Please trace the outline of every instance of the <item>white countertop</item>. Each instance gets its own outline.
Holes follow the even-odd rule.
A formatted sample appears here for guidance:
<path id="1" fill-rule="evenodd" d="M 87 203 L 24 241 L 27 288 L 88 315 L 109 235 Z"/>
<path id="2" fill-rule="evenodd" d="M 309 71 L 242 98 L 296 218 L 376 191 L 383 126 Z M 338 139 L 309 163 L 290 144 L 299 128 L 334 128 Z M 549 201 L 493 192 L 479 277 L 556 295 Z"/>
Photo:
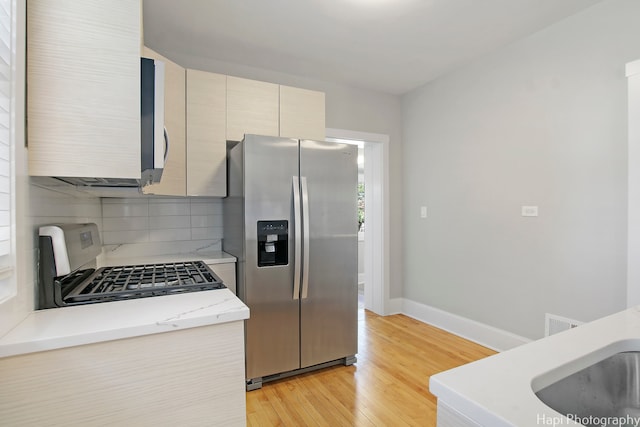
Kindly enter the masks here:
<path id="1" fill-rule="evenodd" d="M 640 350 L 640 306 L 638 306 L 572 329 L 433 376 L 430 380 L 430 391 L 444 403 L 482 425 L 495 427 L 543 425 L 538 417 L 562 417 L 559 413 L 548 407 L 535 396 L 534 392 L 613 354 L 624 351 Z M 564 417 L 563 425 L 579 425 Z"/>
<path id="2" fill-rule="evenodd" d="M 0 339 L 0 357 L 4 357 L 35 352 L 119 339 L 241 320 L 249 318 L 249 309 L 228 289 L 213 290 L 104 303 L 83 305 L 34 311 L 24 320 Z"/>
<path id="3" fill-rule="evenodd" d="M 228 289 L 215 290 L 104 303 L 83 305 L 34 311 L 4 336 L 0 338 L 0 357 L 4 357 L 35 352 L 170 331 L 242 320 L 249 317 L 249 308 Z M 97 258 L 97 267 L 120 265 L 130 265 L 202 260 L 207 264 L 235 263 L 236 257 L 208 246 L 199 247 L 200 242 L 179 243 L 168 245 L 162 242 L 103 246 L 103 253 Z"/>

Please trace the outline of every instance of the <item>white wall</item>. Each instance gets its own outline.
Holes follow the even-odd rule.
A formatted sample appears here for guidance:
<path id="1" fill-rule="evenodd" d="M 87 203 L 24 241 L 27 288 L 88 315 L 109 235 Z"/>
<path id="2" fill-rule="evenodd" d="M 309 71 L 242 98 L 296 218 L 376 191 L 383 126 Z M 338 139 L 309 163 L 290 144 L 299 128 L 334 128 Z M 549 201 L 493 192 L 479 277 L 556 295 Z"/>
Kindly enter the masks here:
<path id="1" fill-rule="evenodd" d="M 625 308 L 626 288 L 626 158 L 627 152 L 625 63 L 640 58 L 639 0 L 608 0 L 502 49 L 402 97 L 404 152 L 404 255 L 405 298 L 529 338 L 543 336 L 545 311 L 586 322 Z M 521 205 L 539 205 L 539 218 L 520 217 Z M 419 206 L 428 205 L 429 218 L 419 219 Z"/>
<path id="2" fill-rule="evenodd" d="M 640 304 L 640 264 L 638 260 L 640 256 L 640 120 L 636 119 L 640 116 L 640 59 L 627 64 L 626 71 L 628 82 L 628 191 L 627 197 L 628 207 L 627 224 L 628 228 L 627 253 L 627 308 Z"/>
<path id="3" fill-rule="evenodd" d="M 391 226 L 389 247 L 390 259 L 390 274 L 391 280 L 389 294 L 390 298 L 402 297 L 402 225 L 401 227 L 403 190 L 402 183 L 402 142 L 400 97 L 383 93 L 282 73 L 212 60 L 179 52 L 166 51 L 162 46 L 148 46 L 187 68 L 196 69 L 292 86 L 326 92 L 326 127 L 330 128 L 390 135 L 389 152 L 390 178 L 389 188 L 385 189 L 389 193 L 390 203 L 390 222 Z"/>

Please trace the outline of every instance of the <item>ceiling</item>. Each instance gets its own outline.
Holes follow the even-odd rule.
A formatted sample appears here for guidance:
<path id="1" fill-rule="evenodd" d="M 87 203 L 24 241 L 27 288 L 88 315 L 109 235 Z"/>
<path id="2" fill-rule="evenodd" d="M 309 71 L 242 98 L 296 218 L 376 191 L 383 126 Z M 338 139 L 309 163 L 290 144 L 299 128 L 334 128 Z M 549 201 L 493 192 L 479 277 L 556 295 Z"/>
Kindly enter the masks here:
<path id="1" fill-rule="evenodd" d="M 403 94 L 480 56 L 528 35 L 602 0 L 180 0 L 144 0 L 144 28 L 145 44 L 163 53 L 178 52 L 189 55 L 209 57 L 213 60 L 266 69 L 321 80 L 341 83 L 393 94 Z"/>

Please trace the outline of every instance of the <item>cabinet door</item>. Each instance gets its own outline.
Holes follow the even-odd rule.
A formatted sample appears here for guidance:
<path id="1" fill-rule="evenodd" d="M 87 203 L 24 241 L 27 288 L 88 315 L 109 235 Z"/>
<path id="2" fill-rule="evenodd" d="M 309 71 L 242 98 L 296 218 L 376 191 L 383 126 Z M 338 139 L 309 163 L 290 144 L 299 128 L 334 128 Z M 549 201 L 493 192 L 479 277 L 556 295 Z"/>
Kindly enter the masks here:
<path id="1" fill-rule="evenodd" d="M 279 136 L 279 85 L 270 83 L 228 76 L 227 81 L 227 130 L 226 139 L 232 141 L 241 141 L 245 134 L 253 134 L 273 136 Z"/>
<path id="2" fill-rule="evenodd" d="M 325 140 L 325 94 L 321 92 L 280 85 L 280 136 L 302 139 Z"/>
<path id="3" fill-rule="evenodd" d="M 168 139 L 168 149 L 167 158 L 160 183 L 145 186 L 142 191 L 146 194 L 186 196 L 186 91 L 185 86 L 186 70 L 182 67 L 150 49 L 144 46 L 142 56 L 163 61 L 165 65 L 165 127 Z"/>
<path id="4" fill-rule="evenodd" d="M 213 196 L 222 197 L 226 196 L 226 142 L 225 135 L 226 113 L 226 86 L 227 76 L 195 70 L 187 69 L 187 195 L 192 196 Z"/>
<path id="5" fill-rule="evenodd" d="M 235 295 L 236 293 L 236 262 L 230 263 L 208 264 L 211 269 L 223 282 Z"/>
<path id="6" fill-rule="evenodd" d="M 90 0 L 75 2 L 64 0 L 40 0 L 29 2 L 27 13 L 27 101 L 29 168 L 30 175 L 45 176 L 140 178 L 140 56 L 141 10 L 140 1 L 112 1 Z"/>

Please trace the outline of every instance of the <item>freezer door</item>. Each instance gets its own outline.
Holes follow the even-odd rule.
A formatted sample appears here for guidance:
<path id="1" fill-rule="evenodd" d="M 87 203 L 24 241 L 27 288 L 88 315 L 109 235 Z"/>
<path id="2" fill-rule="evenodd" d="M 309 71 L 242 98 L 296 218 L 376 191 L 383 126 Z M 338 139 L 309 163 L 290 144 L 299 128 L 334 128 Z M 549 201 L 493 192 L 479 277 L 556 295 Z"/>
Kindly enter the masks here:
<path id="1" fill-rule="evenodd" d="M 357 214 L 357 146 L 337 143 L 302 140 L 300 146 L 300 163 L 303 218 L 308 219 L 302 228 L 309 233 L 303 237 L 303 276 L 301 294 L 301 367 L 307 367 L 353 355 L 357 352 L 357 238 L 358 225 Z"/>
<path id="2" fill-rule="evenodd" d="M 298 175 L 298 140 L 247 135 L 244 141 L 244 199 L 246 247 L 245 276 L 243 297 L 250 310 L 250 317 L 246 322 L 246 379 L 258 378 L 299 368 L 299 300 L 294 292 L 295 219 L 291 216 L 294 210 L 293 181 Z M 282 250 L 287 250 L 286 264 L 281 260 Z M 282 240 L 283 232 L 288 235 L 285 246 Z"/>

